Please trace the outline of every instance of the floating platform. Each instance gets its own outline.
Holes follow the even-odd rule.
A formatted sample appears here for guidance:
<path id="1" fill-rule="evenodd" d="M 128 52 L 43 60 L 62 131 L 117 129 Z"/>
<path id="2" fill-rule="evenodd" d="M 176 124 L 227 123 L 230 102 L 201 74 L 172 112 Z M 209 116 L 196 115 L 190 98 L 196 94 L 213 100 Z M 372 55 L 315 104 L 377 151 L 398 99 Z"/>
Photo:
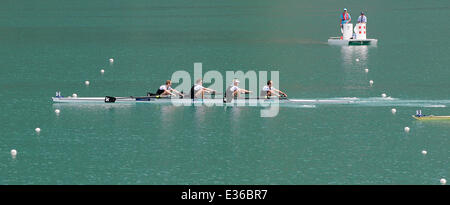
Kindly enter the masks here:
<path id="1" fill-rule="evenodd" d="M 376 45 L 378 40 L 376 39 L 340 39 L 340 37 L 330 37 L 328 40 L 328 44 L 333 45 L 345 46 L 362 45 Z"/>

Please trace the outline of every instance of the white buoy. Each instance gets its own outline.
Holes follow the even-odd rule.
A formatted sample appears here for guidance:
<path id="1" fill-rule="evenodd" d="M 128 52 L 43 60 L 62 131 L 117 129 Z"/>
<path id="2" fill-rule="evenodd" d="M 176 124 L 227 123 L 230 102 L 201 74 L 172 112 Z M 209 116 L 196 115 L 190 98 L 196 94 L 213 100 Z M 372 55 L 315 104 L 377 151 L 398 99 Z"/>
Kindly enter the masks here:
<path id="1" fill-rule="evenodd" d="M 112 59 L 111 57 L 109 60 L 110 63 L 113 63 L 114 61 L 113 57 Z"/>
<path id="2" fill-rule="evenodd" d="M 424 155 L 428 154 L 427 153 L 426 149 L 425 151 L 424 149 L 421 153 Z"/>
<path id="3" fill-rule="evenodd" d="M 89 85 L 91 83 L 89 81 L 85 81 L 85 85 Z"/>
<path id="4" fill-rule="evenodd" d="M 358 57 L 355 61 L 358 62 L 360 61 Z"/>
<path id="5" fill-rule="evenodd" d="M 443 185 L 445 185 L 447 181 L 445 180 L 447 179 L 444 178 L 440 179 L 440 183 Z"/>
<path id="6" fill-rule="evenodd" d="M 383 93 L 380 95 L 384 98 L 388 97 L 387 96 L 385 93 Z"/>
<path id="7" fill-rule="evenodd" d="M 396 109 L 394 108 L 391 109 L 392 114 L 395 114 L 396 113 Z"/>
<path id="8" fill-rule="evenodd" d="M 100 72 L 103 74 L 105 72 L 104 68 L 103 70 L 102 68 Z"/>
<path id="9" fill-rule="evenodd" d="M 365 69 L 365 73 L 368 73 L 369 71 L 369 69 Z"/>
<path id="10" fill-rule="evenodd" d="M 410 128 L 408 127 L 406 127 L 405 126 L 404 131 L 408 133 L 410 130 Z"/>
<path id="11" fill-rule="evenodd" d="M 35 128 L 35 130 L 38 134 L 41 130 L 40 128 Z"/>
<path id="12" fill-rule="evenodd" d="M 77 94 L 75 93 L 71 96 L 76 98 L 77 96 Z"/>
<path id="13" fill-rule="evenodd" d="M 370 86 L 372 86 L 374 82 L 372 81 L 374 80 L 370 80 L 369 82 Z"/>
<path id="14" fill-rule="evenodd" d="M 17 153 L 18 152 L 14 149 L 12 149 L 11 152 L 11 154 L 13 158 L 16 157 Z"/>
<path id="15" fill-rule="evenodd" d="M 57 108 L 55 111 L 56 114 L 59 114 L 60 112 L 59 108 L 58 110 Z"/>

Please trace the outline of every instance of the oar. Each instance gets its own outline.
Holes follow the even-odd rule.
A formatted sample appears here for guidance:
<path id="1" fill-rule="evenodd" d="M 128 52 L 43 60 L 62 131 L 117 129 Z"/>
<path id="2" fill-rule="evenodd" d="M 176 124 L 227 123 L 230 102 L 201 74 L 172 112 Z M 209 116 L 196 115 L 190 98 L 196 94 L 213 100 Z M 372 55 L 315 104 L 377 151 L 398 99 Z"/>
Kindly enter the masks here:
<path id="1" fill-rule="evenodd" d="M 151 99 L 151 98 L 158 99 L 162 98 L 165 99 L 170 99 L 170 97 L 163 97 L 158 95 L 156 96 L 148 96 L 136 97 L 132 96 L 128 97 L 117 97 L 109 96 L 105 96 L 105 103 L 116 103 L 114 102 L 118 99 L 125 99 L 129 98 L 136 99 L 148 99 L 146 98 Z"/>
<path id="2" fill-rule="evenodd" d="M 286 100 L 290 100 L 286 97 L 259 97 L 255 98 L 246 97 L 242 98 L 232 98 L 234 99 L 238 99 L 253 100 L 268 100 L 273 99 Z"/>

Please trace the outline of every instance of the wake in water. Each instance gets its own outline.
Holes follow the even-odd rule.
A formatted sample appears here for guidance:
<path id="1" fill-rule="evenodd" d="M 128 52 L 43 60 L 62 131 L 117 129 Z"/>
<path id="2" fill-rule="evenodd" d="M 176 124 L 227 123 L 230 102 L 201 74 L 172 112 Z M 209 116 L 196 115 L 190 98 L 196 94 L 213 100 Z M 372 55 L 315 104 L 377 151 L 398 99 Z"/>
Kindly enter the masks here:
<path id="1" fill-rule="evenodd" d="M 381 98 L 379 97 L 371 98 L 343 97 L 345 98 L 332 98 L 310 99 L 290 99 L 290 102 L 302 104 L 325 105 L 340 105 L 363 106 L 374 107 L 381 106 L 389 106 L 412 107 L 445 107 L 450 106 L 450 100 L 404 100 L 396 98 L 389 97 Z"/>

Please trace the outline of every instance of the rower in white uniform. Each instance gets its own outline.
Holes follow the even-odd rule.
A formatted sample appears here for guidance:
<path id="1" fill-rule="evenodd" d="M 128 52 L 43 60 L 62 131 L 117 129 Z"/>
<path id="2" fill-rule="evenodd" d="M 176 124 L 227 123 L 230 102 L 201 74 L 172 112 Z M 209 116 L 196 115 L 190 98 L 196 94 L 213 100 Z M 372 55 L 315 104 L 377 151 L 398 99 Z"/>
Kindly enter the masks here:
<path id="1" fill-rule="evenodd" d="M 165 96 L 171 95 L 172 96 L 177 96 L 173 93 L 179 94 L 178 95 L 182 96 L 184 95 L 180 92 L 172 88 L 171 89 L 172 82 L 171 84 L 171 80 L 167 80 L 165 84 L 166 85 L 161 85 L 159 89 L 157 90 L 156 95 Z"/>
<path id="2" fill-rule="evenodd" d="M 283 97 L 287 97 L 287 94 L 273 87 L 272 86 L 272 80 L 269 80 L 266 85 L 262 88 L 261 95 L 261 96 L 265 96 L 263 97 L 268 98 L 272 96 Z"/>
<path id="3" fill-rule="evenodd" d="M 241 93 L 243 94 L 247 94 L 253 92 L 243 89 L 239 88 L 239 83 L 240 83 L 238 79 L 234 79 L 232 85 L 231 85 L 228 87 L 227 87 L 225 95 L 226 95 L 226 102 L 231 102 L 232 99 L 236 97 L 239 97 Z"/>
<path id="4" fill-rule="evenodd" d="M 191 99 L 198 98 L 199 98 L 203 99 L 204 95 L 205 92 L 215 94 L 216 91 L 212 89 L 206 88 L 202 86 L 202 79 L 198 79 L 195 84 L 191 87 Z"/>

